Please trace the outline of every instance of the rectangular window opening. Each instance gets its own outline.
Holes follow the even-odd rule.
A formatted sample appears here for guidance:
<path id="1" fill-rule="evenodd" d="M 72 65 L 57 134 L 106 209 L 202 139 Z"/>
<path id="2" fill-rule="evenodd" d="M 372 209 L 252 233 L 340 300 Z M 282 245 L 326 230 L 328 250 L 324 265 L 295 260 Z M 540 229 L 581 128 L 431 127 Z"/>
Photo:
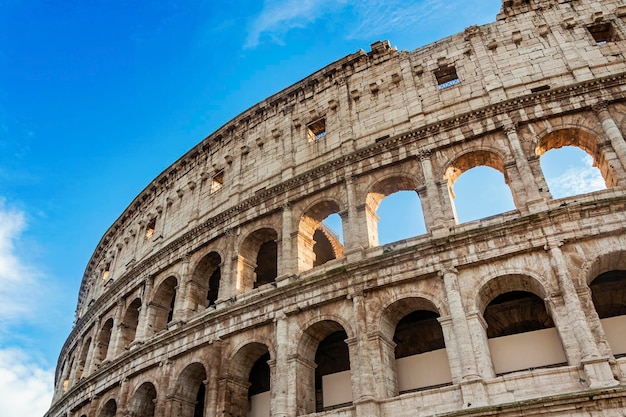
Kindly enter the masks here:
<path id="1" fill-rule="evenodd" d="M 447 67 L 442 67 L 435 71 L 434 74 L 437 80 L 439 90 L 445 89 L 452 86 L 460 84 L 460 81 L 457 74 L 456 70 L 454 66 L 445 66 Z"/>
<path id="2" fill-rule="evenodd" d="M 618 40 L 617 33 L 613 26 L 610 22 L 604 22 L 596 25 L 588 26 L 587 29 L 590 33 L 594 39 L 597 45 L 603 45 Z"/>
<path id="3" fill-rule="evenodd" d="M 105 281 L 109 278 L 110 272 L 110 263 L 108 263 L 105 267 L 105 268 L 102 275 L 102 280 Z"/>
<path id="4" fill-rule="evenodd" d="M 210 193 L 213 193 L 218 191 L 223 188 L 224 178 L 224 171 L 222 170 L 215 174 L 212 179 Z"/>
<path id="5" fill-rule="evenodd" d="M 327 133 L 326 130 L 325 118 L 321 118 L 317 120 L 308 124 L 307 127 L 307 132 L 309 141 L 312 142 L 319 140 L 325 137 Z"/>
<path id="6" fill-rule="evenodd" d="M 156 218 L 153 218 L 148 224 L 146 227 L 146 229 L 145 238 L 148 239 L 154 235 L 156 224 Z"/>

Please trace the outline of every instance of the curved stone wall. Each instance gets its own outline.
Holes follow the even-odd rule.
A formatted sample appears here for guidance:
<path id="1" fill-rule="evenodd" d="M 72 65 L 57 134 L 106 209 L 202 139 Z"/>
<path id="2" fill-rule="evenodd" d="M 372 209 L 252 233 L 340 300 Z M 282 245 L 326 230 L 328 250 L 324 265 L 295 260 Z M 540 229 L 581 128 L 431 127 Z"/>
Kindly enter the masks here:
<path id="1" fill-rule="evenodd" d="M 505 1 L 496 23 L 474 28 L 411 52 L 397 51 L 384 41 L 337 61 L 237 116 L 164 171 L 138 196 L 102 238 L 85 271 L 78 302 L 76 323 L 59 356 L 53 404 L 47 416 L 288 416 L 312 414 L 346 416 L 414 416 L 417 409 L 425 414 L 484 415 L 488 413 L 619 416 L 626 404 L 626 236 L 626 142 L 626 60 L 626 7 L 618 1 L 514 1 Z M 452 187 L 459 176 L 478 165 L 499 170 L 510 190 L 516 209 L 489 218 L 458 224 Z M 590 154 L 606 182 L 606 190 L 560 199 L 552 198 L 538 160 L 546 151 L 572 145 Z M 427 233 L 387 245 L 378 245 L 377 207 L 385 197 L 402 190 L 415 191 L 421 203 Z M 344 241 L 321 222 L 330 214 L 340 215 Z"/>

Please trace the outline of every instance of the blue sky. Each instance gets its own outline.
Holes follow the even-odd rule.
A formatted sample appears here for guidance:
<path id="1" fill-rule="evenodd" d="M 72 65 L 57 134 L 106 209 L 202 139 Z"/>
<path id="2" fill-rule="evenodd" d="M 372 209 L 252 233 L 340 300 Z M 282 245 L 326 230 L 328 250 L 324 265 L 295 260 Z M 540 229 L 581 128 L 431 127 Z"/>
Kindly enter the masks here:
<path id="1" fill-rule="evenodd" d="M 210 133 L 247 108 L 339 58 L 386 38 L 399 49 L 410 50 L 463 30 L 467 26 L 492 22 L 500 7 L 500 0 L 350 1 L 346 0 L 184 1 L 153 1 L 0 0 L 0 415 L 42 416 L 50 403 L 54 371 L 59 350 L 72 325 L 79 286 L 84 267 L 104 232 L 139 192 L 166 167 Z M 562 182 L 568 187 L 579 174 L 575 171 Z"/>

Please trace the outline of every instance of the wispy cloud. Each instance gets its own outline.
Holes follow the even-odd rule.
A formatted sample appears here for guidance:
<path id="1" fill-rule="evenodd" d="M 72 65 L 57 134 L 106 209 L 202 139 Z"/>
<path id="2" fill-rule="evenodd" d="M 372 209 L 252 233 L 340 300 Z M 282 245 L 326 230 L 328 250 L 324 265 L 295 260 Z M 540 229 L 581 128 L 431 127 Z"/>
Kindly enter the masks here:
<path id="1" fill-rule="evenodd" d="M 600 190 L 606 188 L 605 182 L 598 169 L 593 166 L 593 158 L 587 154 L 580 160 L 580 164 L 576 166 L 569 166 L 564 173 L 557 177 L 553 178 L 546 178 L 549 184 L 551 193 L 554 198 L 559 198 L 581 194 Z"/>
<path id="2" fill-rule="evenodd" d="M 36 302 L 42 292 L 37 281 L 43 275 L 28 266 L 18 253 L 17 248 L 26 226 L 26 217 L 23 211 L 7 206 L 5 200 L 0 197 L 0 325 L 4 334 L 8 329 L 42 314 L 41 303 Z M 40 417 L 48 408 L 52 399 L 53 371 L 39 364 L 23 350 L 12 346 L 16 341 L 18 336 L 9 332 L 8 337 L 2 337 L 2 348 L 0 348 L 0 415 L 5 416 L 18 415 L 28 417 Z"/>
<path id="3" fill-rule="evenodd" d="M 296 28 L 303 28 L 311 24 L 324 15 L 330 12 L 337 11 L 341 5 L 346 4 L 346 0 L 265 0 L 263 8 L 260 14 L 254 21 L 249 29 L 248 35 L 244 48 L 255 48 L 260 42 L 262 37 L 266 36 L 273 42 L 281 44 L 284 35 L 289 31 Z"/>
<path id="4" fill-rule="evenodd" d="M 426 0 L 411 2 L 396 0 L 364 0 L 360 1 L 348 0 L 266 0 L 260 14 L 250 26 L 245 48 L 253 48 L 265 40 L 281 44 L 287 32 L 297 28 L 306 28 L 322 18 L 333 22 L 338 26 L 346 39 L 369 39 L 396 30 L 402 30 L 412 26 L 434 27 L 450 23 L 450 16 L 465 17 L 471 24 L 484 19 L 480 14 L 486 7 L 479 1 L 461 1 Z"/>
<path id="5" fill-rule="evenodd" d="M 7 416 L 41 417 L 49 407 L 52 399 L 52 391 L 54 374 L 52 370 L 45 369 L 30 358 L 20 349 L 2 349 L 0 353 L 0 415 Z"/>
<path id="6" fill-rule="evenodd" d="M 31 313 L 35 313 L 35 305 L 34 300 L 40 293 L 36 284 L 37 279 L 41 277 L 40 273 L 25 264 L 16 252 L 16 245 L 26 226 L 25 216 L 24 212 L 14 208 L 8 207 L 4 199 L 0 197 L 0 283 L 0 325 L 5 328 L 9 324 L 29 318 Z"/>

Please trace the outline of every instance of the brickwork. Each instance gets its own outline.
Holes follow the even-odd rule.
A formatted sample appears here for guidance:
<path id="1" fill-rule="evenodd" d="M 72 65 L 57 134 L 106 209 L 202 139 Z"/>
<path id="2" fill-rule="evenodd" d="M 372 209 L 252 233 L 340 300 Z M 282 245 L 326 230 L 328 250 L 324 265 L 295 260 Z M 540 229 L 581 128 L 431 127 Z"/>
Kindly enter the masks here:
<path id="1" fill-rule="evenodd" d="M 617 334 L 626 334 L 626 317 L 619 308 L 626 301 L 626 59 L 626 7 L 618 0 L 505 0 L 495 23 L 476 27 L 411 52 L 398 51 L 384 41 L 335 62 L 237 116 L 166 169 L 131 204 L 104 235 L 87 266 L 81 286 L 74 327 L 59 356 L 53 402 L 46 417 L 179 416 L 248 416 L 254 373 L 262 388 L 269 374 L 269 417 L 305 415 L 352 416 L 478 415 L 625 416 L 626 402 L 626 353 Z M 428 312 L 440 326 L 450 383 L 404 387 L 400 381 L 396 353 L 404 341 L 396 335 L 398 323 L 413 312 Z M 458 224 L 452 187 L 460 175 L 478 165 L 499 170 L 511 190 L 516 210 L 468 223 Z M 608 189 L 561 199 L 552 198 L 538 160 L 546 151 L 564 146 L 577 146 L 593 157 Z M 385 197 L 402 190 L 416 191 L 422 205 L 427 234 L 380 246 L 376 210 Z M 522 338 L 537 332 L 552 338 L 564 360 L 499 372 L 496 332 Z M 349 368 L 351 400 L 325 407 L 321 394 L 320 346 L 343 331 L 349 356 Z M 343 242 L 319 225 L 327 215 L 336 213 L 342 218 Z M 487 331 L 487 319 L 499 321 Z M 619 331 L 609 330 L 608 318 Z"/>

